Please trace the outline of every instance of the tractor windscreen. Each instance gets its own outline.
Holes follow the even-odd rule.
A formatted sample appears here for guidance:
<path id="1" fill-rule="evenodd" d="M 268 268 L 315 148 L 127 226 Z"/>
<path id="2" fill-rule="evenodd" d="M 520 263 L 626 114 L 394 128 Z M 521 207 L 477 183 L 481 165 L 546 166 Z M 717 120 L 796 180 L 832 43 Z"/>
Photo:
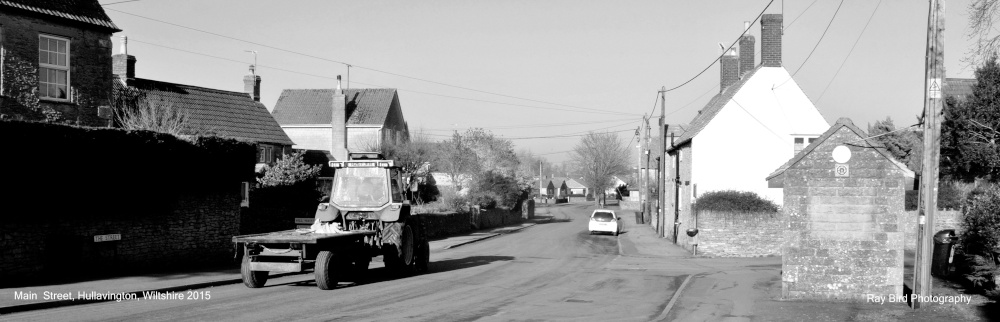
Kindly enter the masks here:
<path id="1" fill-rule="evenodd" d="M 387 187 L 388 181 L 388 171 L 383 168 L 344 168 L 337 169 L 334 176 L 331 201 L 339 206 L 358 207 L 377 207 L 386 204 L 389 200 L 389 191 Z"/>

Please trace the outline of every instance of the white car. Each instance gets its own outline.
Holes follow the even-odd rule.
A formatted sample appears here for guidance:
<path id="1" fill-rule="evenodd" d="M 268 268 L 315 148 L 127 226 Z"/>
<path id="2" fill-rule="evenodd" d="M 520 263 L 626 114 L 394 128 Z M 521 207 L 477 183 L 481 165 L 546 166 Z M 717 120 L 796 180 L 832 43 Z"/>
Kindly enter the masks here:
<path id="1" fill-rule="evenodd" d="M 605 232 L 610 233 L 617 237 L 621 230 L 621 218 L 617 216 L 613 210 L 601 209 L 596 209 L 591 215 L 589 223 L 589 230 L 591 234 L 598 232 Z"/>

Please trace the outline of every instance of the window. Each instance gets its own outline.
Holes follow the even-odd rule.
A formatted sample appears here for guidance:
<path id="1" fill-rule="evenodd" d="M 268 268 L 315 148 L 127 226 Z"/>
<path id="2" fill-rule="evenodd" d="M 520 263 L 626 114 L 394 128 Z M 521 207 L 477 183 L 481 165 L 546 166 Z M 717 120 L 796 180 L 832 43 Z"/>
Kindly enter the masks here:
<path id="1" fill-rule="evenodd" d="M 38 98 L 61 100 L 69 100 L 70 68 L 70 44 L 68 39 L 44 35 L 39 35 L 39 63 Z"/>
<path id="2" fill-rule="evenodd" d="M 794 154 L 797 154 L 802 150 L 809 144 L 811 144 L 818 138 L 814 137 L 809 138 L 805 137 L 795 137 L 794 140 Z"/>

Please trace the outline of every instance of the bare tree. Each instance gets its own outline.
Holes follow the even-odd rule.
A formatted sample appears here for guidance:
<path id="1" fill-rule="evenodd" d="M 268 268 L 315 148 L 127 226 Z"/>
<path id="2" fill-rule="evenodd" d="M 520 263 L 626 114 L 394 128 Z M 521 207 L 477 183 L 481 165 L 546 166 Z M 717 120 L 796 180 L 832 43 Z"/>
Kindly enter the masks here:
<path id="1" fill-rule="evenodd" d="M 1000 21 L 1000 0 L 972 0 L 968 7 L 969 19 L 968 39 L 974 42 L 972 46 L 968 51 L 962 61 L 969 66 L 980 66 L 999 52 L 1000 46 L 1000 35 L 994 27 L 994 24 Z"/>
<path id="2" fill-rule="evenodd" d="M 182 138 L 188 135 L 194 134 L 187 125 L 188 114 L 166 102 L 157 102 L 146 100 L 139 100 L 135 105 L 128 108 L 119 109 L 116 118 L 122 128 L 132 130 L 148 130 L 157 132 L 170 134 Z"/>
<path id="3" fill-rule="evenodd" d="M 478 172 L 479 166 L 477 155 L 473 150 L 469 148 L 463 137 L 456 132 L 451 139 L 438 144 L 438 151 L 434 155 L 434 159 L 435 167 L 448 174 L 454 184 L 457 192 L 462 190 L 462 179 L 470 176 Z"/>
<path id="4" fill-rule="evenodd" d="M 572 157 L 575 166 L 582 175 L 584 184 L 594 191 L 595 197 L 600 193 L 604 195 L 606 190 L 613 187 L 613 176 L 628 174 L 630 170 L 628 160 L 629 154 L 625 142 L 617 135 L 610 133 L 597 133 L 591 132 L 584 136 L 574 149 Z M 600 198 L 595 198 L 600 205 Z"/>

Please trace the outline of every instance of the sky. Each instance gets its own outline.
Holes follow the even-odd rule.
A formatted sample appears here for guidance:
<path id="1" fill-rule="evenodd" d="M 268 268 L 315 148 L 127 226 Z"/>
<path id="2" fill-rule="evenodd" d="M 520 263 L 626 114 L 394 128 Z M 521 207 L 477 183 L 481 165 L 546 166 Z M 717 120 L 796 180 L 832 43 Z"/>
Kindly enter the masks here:
<path id="1" fill-rule="evenodd" d="M 106 11 L 120 29 L 116 37 L 128 36 L 128 53 L 137 57 L 136 77 L 232 91 L 243 91 L 242 79 L 256 55 L 257 73 L 261 78 L 261 102 L 271 111 L 283 89 L 334 88 L 337 75 L 343 75 L 345 88 L 396 87 L 410 133 L 441 141 L 454 131 L 478 126 L 513 141 L 517 149 L 526 149 L 555 163 L 567 162 L 580 134 L 590 131 L 615 133 L 634 147 L 634 134 L 645 113 L 658 118 L 662 107 L 668 124 L 687 124 L 718 90 L 720 65 L 711 65 L 720 53 L 719 42 L 728 46 L 742 34 L 745 21 L 754 21 L 760 12 L 784 14 L 783 65 L 830 124 L 845 116 L 861 127 L 890 116 L 898 127 L 914 124 L 924 105 L 924 66 L 928 1 L 907 0 L 842 0 L 584 1 L 572 0 L 471 1 L 181 0 L 102 0 Z M 973 70 L 961 62 L 971 43 L 966 37 L 968 0 L 947 1 L 944 57 L 947 77 L 974 78 Z M 749 28 L 756 39 L 757 65 L 760 61 L 760 23 Z M 656 100 L 661 87 L 673 88 L 688 82 L 666 94 L 664 107 Z"/>

